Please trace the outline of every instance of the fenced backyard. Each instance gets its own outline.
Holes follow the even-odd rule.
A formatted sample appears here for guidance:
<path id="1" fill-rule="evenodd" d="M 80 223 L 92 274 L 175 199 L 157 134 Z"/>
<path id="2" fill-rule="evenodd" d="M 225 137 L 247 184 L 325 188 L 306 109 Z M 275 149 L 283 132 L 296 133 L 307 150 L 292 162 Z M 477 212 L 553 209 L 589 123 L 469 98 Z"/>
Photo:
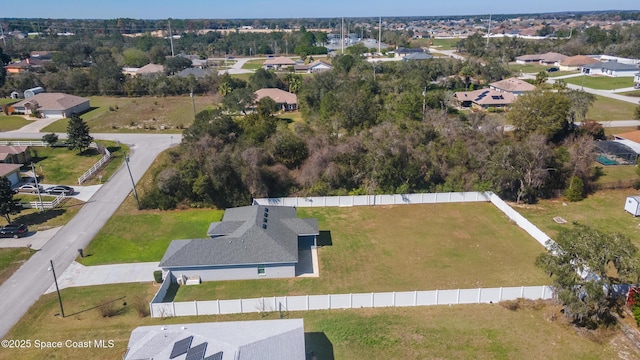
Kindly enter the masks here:
<path id="1" fill-rule="evenodd" d="M 369 286 L 353 287 L 343 284 L 343 288 L 332 288 L 336 290 L 354 289 L 353 293 L 322 295 L 302 295 L 322 288 L 320 282 L 312 288 L 299 287 L 298 283 L 289 284 L 287 288 L 282 288 L 277 291 L 264 291 L 262 284 L 271 288 L 279 288 L 279 284 L 260 280 L 251 283 L 243 282 L 250 288 L 255 290 L 250 294 L 264 294 L 259 298 L 245 298 L 240 294 L 235 295 L 240 299 L 203 301 L 191 299 L 201 299 L 203 293 L 216 294 L 218 290 L 209 288 L 209 283 L 196 286 L 186 286 L 185 290 L 196 290 L 195 296 L 182 299 L 191 301 L 175 301 L 163 303 L 171 282 L 175 282 L 173 275 L 169 274 L 162 286 L 150 304 L 152 316 L 157 317 L 214 314 L 226 314 L 248 312 L 260 312 L 281 310 L 292 311 L 302 311 L 318 309 L 338 309 L 370 307 L 443 305 L 498 302 L 505 300 L 512 300 L 522 297 L 532 299 L 548 299 L 552 297 L 552 291 L 546 286 L 512 286 L 522 282 L 536 281 L 536 277 L 530 275 L 527 281 L 521 276 L 517 278 L 521 281 L 506 280 L 510 282 L 492 280 L 479 275 L 486 287 L 449 290 L 406 291 L 409 284 L 419 287 L 434 285 L 433 281 L 439 282 L 432 289 L 449 285 L 462 287 L 476 284 L 456 280 L 442 281 L 438 280 L 441 273 L 433 269 L 429 277 L 436 277 L 428 282 L 417 283 L 413 279 L 412 274 L 404 272 L 403 281 L 394 281 L 395 286 L 391 285 L 381 289 L 378 282 L 378 291 L 370 292 L 360 292 L 369 289 L 374 290 L 373 285 L 369 280 L 365 281 Z M 475 203 L 491 203 L 500 211 L 490 211 L 498 215 L 501 211 L 514 223 L 533 237 L 540 244 L 545 245 L 549 237 L 492 192 L 466 192 L 464 193 L 441 193 L 320 197 L 277 198 L 273 199 L 255 199 L 254 204 L 274 206 L 294 206 L 304 208 L 401 205 L 418 204 Z M 466 207 L 461 208 L 448 206 L 435 211 L 453 214 L 457 217 L 448 221 L 472 220 L 466 217 L 475 213 Z M 375 266 L 388 269 L 384 257 L 389 255 L 389 251 L 379 239 L 371 239 L 383 256 L 373 255 L 378 261 Z M 483 238 L 485 232 L 490 232 L 494 238 L 514 239 L 512 235 L 508 235 L 495 227 L 473 230 L 474 235 Z M 425 256 L 433 262 L 442 263 L 441 257 L 432 255 L 449 253 L 449 248 L 442 250 L 441 245 L 429 246 L 429 254 L 415 255 L 419 258 Z M 346 245 L 335 244 L 331 247 L 348 246 L 339 251 L 349 253 L 356 251 L 363 257 L 361 249 L 354 244 L 362 242 L 360 238 L 351 239 Z M 337 270 L 336 275 L 345 271 L 349 280 L 335 278 L 332 283 L 353 281 L 358 277 L 352 270 L 360 266 L 352 263 L 351 268 Z M 339 214 L 315 214 L 327 217 L 329 222 L 337 226 L 341 221 L 354 222 L 345 218 Z M 442 220 L 422 218 L 430 224 L 428 233 L 419 232 L 420 236 L 433 236 L 435 229 L 431 226 L 438 226 Z M 342 263 L 342 258 L 333 258 L 332 252 L 325 255 L 320 254 L 320 260 L 333 264 Z M 399 228 L 392 232 L 398 237 L 394 243 L 398 245 L 397 240 L 412 237 Z M 375 222 L 369 213 L 356 215 L 355 219 L 366 219 L 368 224 Z M 484 248 L 485 245 L 472 245 L 482 247 L 488 254 L 501 253 L 500 248 Z M 388 215 L 389 211 L 400 211 L 402 219 L 406 219 L 406 212 L 400 208 L 393 210 L 389 208 L 383 212 Z M 464 263 L 444 261 L 445 266 L 464 267 Z M 453 234 L 452 239 L 445 240 L 441 243 L 448 243 L 455 237 L 467 238 L 466 234 Z M 531 252 L 527 245 L 521 244 L 518 248 L 525 253 Z M 502 248 L 511 254 L 511 258 L 520 254 L 512 253 L 515 249 Z M 515 271 L 523 266 L 514 264 L 507 267 Z M 514 246 L 517 242 L 509 241 L 500 246 Z M 534 260 L 521 259 L 517 264 L 526 264 Z M 464 240 L 459 244 L 468 249 L 470 243 Z M 321 292 L 332 293 L 331 288 L 324 288 Z M 319 281 L 325 276 L 331 276 L 324 270 Z M 483 224 L 493 223 L 495 220 L 486 219 Z M 277 296 L 283 293 L 288 293 L 296 296 Z M 380 276 L 368 271 L 369 277 Z M 424 241 L 420 243 L 412 246 L 425 246 Z M 467 258 L 458 251 L 457 257 Z M 229 283 L 226 287 L 234 287 L 237 285 Z M 420 253 L 420 249 L 413 249 L 414 253 Z M 506 287 L 494 287 L 503 283 Z M 477 222 L 481 218 L 475 218 L 471 221 Z M 425 264 L 423 260 L 418 260 L 419 264 Z M 475 257 L 475 264 L 481 264 Z M 479 209 L 482 214 L 488 211 Z M 492 261 L 503 262 L 497 258 Z M 410 221 L 403 226 L 410 226 Z M 494 271 L 502 271 L 494 267 Z M 402 291 L 386 291 L 398 289 Z M 447 228 L 451 226 L 441 225 Z M 528 271 L 521 269 L 517 271 Z"/>
<path id="2" fill-rule="evenodd" d="M 44 210 L 45 209 L 52 209 L 60 206 L 68 199 L 65 194 L 61 194 L 57 196 L 57 197 L 50 201 L 38 201 L 22 202 L 20 203 L 23 208 L 28 209 L 32 208 Z"/>

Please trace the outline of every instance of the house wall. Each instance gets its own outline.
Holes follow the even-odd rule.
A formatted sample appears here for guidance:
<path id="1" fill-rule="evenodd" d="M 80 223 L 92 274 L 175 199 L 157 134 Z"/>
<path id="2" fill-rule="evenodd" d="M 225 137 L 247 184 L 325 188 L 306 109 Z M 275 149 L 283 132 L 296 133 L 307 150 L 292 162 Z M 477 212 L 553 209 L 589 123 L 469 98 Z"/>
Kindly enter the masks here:
<path id="1" fill-rule="evenodd" d="M 215 267 L 206 268 L 202 267 L 196 268 L 166 268 L 162 270 L 169 270 L 177 277 L 183 275 L 188 277 L 193 276 L 199 276 L 202 281 L 238 280 L 273 278 L 291 278 L 295 277 L 295 263 L 289 264 L 277 264 L 265 265 L 265 275 L 258 275 L 258 265 L 244 265 L 221 267 Z"/>
<path id="2" fill-rule="evenodd" d="M 17 171 L 7 175 L 7 179 L 9 179 L 12 187 L 20 182 L 19 173 L 18 171 Z"/>

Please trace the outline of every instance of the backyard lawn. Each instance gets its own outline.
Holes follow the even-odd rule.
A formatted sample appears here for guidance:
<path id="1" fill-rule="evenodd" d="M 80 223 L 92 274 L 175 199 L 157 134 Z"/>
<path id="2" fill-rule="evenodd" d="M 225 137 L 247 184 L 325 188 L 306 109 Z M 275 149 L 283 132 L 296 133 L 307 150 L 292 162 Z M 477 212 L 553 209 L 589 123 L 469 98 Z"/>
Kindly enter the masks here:
<path id="1" fill-rule="evenodd" d="M 556 237 L 561 228 L 569 228 L 571 223 L 576 221 L 602 231 L 613 232 L 620 232 L 629 237 L 636 246 L 640 247 L 640 226 L 638 220 L 624 210 L 625 198 L 630 195 L 636 195 L 638 191 L 631 189 L 623 190 L 602 190 L 590 195 L 585 199 L 579 202 L 569 202 L 557 199 L 541 200 L 538 204 L 530 205 L 514 206 L 514 208 L 551 237 Z M 568 224 L 559 224 L 554 221 L 553 217 L 561 217 L 566 220 Z"/>
<path id="2" fill-rule="evenodd" d="M 78 178 L 104 156 L 94 149 L 87 149 L 81 155 L 75 150 L 70 150 L 65 147 L 32 147 L 32 153 L 36 171 L 41 178 L 41 182 L 51 184 L 63 184 L 72 186 L 78 184 Z M 129 149 L 123 145 L 118 146 L 115 142 L 105 141 L 98 141 L 102 144 L 112 153 L 112 159 L 95 177 L 82 184 L 86 185 L 99 184 L 100 182 L 98 175 L 102 175 L 102 182 L 107 181 L 112 174 L 120 167 L 124 158 L 124 153 Z"/>
<path id="3" fill-rule="evenodd" d="M 0 115 L 0 132 L 9 131 L 19 129 L 33 122 L 34 121 L 27 120 L 21 116 L 12 115 L 6 116 L 8 115 Z"/>
<path id="4" fill-rule="evenodd" d="M 256 59 L 252 60 L 246 61 L 242 68 L 245 69 L 252 70 L 256 70 L 262 67 L 263 64 L 265 60 L 263 59 Z"/>
<path id="5" fill-rule="evenodd" d="M 92 132 L 108 133 L 121 132 L 181 133 L 183 128 L 187 127 L 194 121 L 194 112 L 192 100 L 189 96 L 151 97 L 142 97 L 136 98 L 95 96 L 90 98 L 92 109 L 81 116 L 88 124 Z M 214 101 L 212 96 L 196 96 L 192 99 L 195 103 L 196 113 L 212 106 Z M 67 119 L 61 119 L 43 129 L 42 132 L 66 132 Z"/>
<path id="6" fill-rule="evenodd" d="M 611 359 L 627 353 L 629 359 L 637 355 L 620 332 L 606 331 L 599 333 L 586 333 L 567 326 L 557 306 L 528 305 L 518 310 L 509 310 L 498 304 L 402 308 L 385 308 L 284 313 L 284 318 L 304 318 L 306 352 L 314 351 L 318 359 L 421 359 L 425 358 L 448 359 L 568 359 Z M 55 292 L 42 296 L 13 329 L 7 334 L 6 339 L 27 339 L 45 341 L 92 341 L 96 339 L 113 340 L 114 348 L 71 349 L 3 349 L 0 359 L 50 359 L 83 360 L 88 358 L 121 359 L 126 350 L 131 331 L 136 327 L 200 322 L 278 319 L 278 313 L 163 318 L 139 317 L 135 307 L 142 302 L 146 307 L 156 289 L 152 284 L 121 284 L 63 289 L 62 294 L 66 317 L 54 316 L 60 312 Z M 97 307 L 110 301 L 119 314 L 103 319 Z"/>
<path id="7" fill-rule="evenodd" d="M 437 39 L 428 38 L 424 39 L 414 39 L 410 41 L 411 47 L 432 47 L 437 48 L 441 50 L 449 50 L 456 49 L 456 46 L 460 39 Z"/>
<path id="8" fill-rule="evenodd" d="M 549 284 L 548 276 L 534 266 L 535 257 L 544 251 L 543 247 L 511 222 L 490 203 L 468 203 L 463 204 L 447 204 L 335 208 L 298 208 L 298 217 L 318 218 L 320 231 L 329 231 L 332 245 L 318 248 L 320 278 L 269 279 L 238 281 L 206 282 L 199 286 L 183 286 L 179 288 L 174 300 L 181 301 L 245 298 L 261 296 L 400 291 L 534 285 Z M 327 239 L 325 234 L 320 239 Z"/>
<path id="9" fill-rule="evenodd" d="M 606 76 L 580 76 L 565 79 L 564 80 L 566 83 L 575 85 L 582 86 L 594 89 L 605 90 L 610 90 L 624 88 L 629 87 L 633 87 L 633 77 L 620 77 L 614 78 Z"/>
<path id="10" fill-rule="evenodd" d="M 36 231 L 49 229 L 64 225 L 71 220 L 84 204 L 82 201 L 72 198 L 64 202 L 62 206 L 54 209 L 48 209 L 42 212 L 37 209 L 23 209 L 19 214 L 11 216 L 12 222 L 26 224 L 30 231 Z M 15 198 L 24 201 L 38 201 L 38 196 L 34 194 L 21 194 Z M 55 197 L 51 196 L 43 195 L 43 201 L 51 201 Z M 3 216 L 0 219 L 0 225 L 6 225 L 7 223 Z M 25 244 L 29 242 L 25 240 Z"/>
<path id="11" fill-rule="evenodd" d="M 636 105 L 626 102 L 597 95 L 596 96 L 596 100 L 589 110 L 586 117 L 588 119 L 604 122 L 616 120 L 627 120 L 634 119 Z"/>
<path id="12" fill-rule="evenodd" d="M 513 62 L 508 65 L 510 70 L 517 76 L 519 72 L 526 73 L 538 73 L 541 71 L 546 71 L 551 66 L 536 64 L 521 64 Z M 555 76 L 555 73 L 546 73 L 550 76 Z"/>

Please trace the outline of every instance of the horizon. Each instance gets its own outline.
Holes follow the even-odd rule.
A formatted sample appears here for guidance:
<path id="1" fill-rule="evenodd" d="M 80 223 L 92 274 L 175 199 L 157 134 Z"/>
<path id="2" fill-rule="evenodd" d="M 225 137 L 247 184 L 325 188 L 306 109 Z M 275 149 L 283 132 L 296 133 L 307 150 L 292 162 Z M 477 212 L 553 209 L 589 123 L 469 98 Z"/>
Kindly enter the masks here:
<path id="1" fill-rule="evenodd" d="M 627 0 L 611 0 L 605 3 L 588 2 L 576 0 L 564 0 L 560 1 L 542 0 L 532 3 L 513 3 L 503 0 L 494 1 L 490 6 L 476 0 L 460 0 L 454 3 L 425 3 L 418 0 L 410 0 L 397 4 L 382 0 L 359 1 L 344 3 L 338 0 L 325 0 L 320 7 L 292 7 L 288 1 L 242 0 L 221 5 L 201 0 L 184 0 L 178 5 L 168 0 L 139 0 L 135 1 L 115 0 L 94 3 L 80 0 L 63 0 L 55 2 L 48 0 L 32 0 L 26 3 L 10 2 L 3 6 L 3 19 L 71 19 L 104 20 L 124 18 L 146 20 L 182 19 L 195 20 L 299 19 L 310 18 L 341 18 L 414 17 L 431 17 L 495 15 L 514 15 L 597 12 L 629 12 L 640 11 L 639 5 L 633 5 Z M 203 17 L 203 13 L 211 14 Z"/>

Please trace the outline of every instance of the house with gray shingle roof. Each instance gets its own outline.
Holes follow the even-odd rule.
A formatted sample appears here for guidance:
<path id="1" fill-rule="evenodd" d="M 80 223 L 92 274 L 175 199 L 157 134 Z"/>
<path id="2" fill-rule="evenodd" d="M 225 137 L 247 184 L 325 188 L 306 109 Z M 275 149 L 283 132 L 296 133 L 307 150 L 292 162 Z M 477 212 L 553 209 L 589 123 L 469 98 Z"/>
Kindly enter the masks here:
<path id="1" fill-rule="evenodd" d="M 616 61 L 609 61 L 603 62 L 595 63 L 583 66 L 582 73 L 588 75 L 595 76 L 624 77 L 633 77 L 637 73 L 639 68 L 636 65 L 620 63 Z"/>
<path id="2" fill-rule="evenodd" d="M 140 326 L 132 331 L 123 360 L 166 359 L 184 360 L 188 358 L 227 360 L 245 360 L 252 359 L 275 360 L 302 360 L 306 359 L 305 348 L 305 339 L 303 319 L 281 319 L 275 320 L 240 321 Z M 200 353 L 200 357 L 194 357 L 195 353 Z"/>
<path id="3" fill-rule="evenodd" d="M 177 277 L 198 277 L 204 281 L 233 280 L 267 278 L 286 278 L 295 276 L 300 242 L 311 242 L 315 245 L 316 236 L 319 235 L 317 219 L 297 219 L 295 207 L 265 206 L 260 205 L 227 209 L 221 222 L 212 222 L 207 232 L 208 238 L 180 240 L 175 240 L 171 242 L 159 265 L 165 271 L 170 271 Z"/>

